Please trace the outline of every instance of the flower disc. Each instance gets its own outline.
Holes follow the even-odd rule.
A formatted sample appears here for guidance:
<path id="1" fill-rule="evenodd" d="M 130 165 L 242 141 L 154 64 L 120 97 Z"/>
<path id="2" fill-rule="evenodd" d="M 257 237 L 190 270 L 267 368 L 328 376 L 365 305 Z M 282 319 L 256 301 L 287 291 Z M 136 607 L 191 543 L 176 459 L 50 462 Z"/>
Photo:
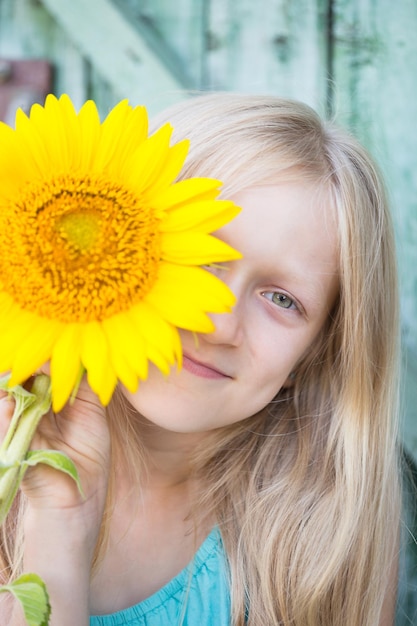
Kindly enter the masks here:
<path id="1" fill-rule="evenodd" d="M 199 266 L 241 258 L 240 254 L 210 234 L 232 219 L 239 210 L 232 202 L 217 199 L 221 182 L 203 177 L 176 182 L 188 150 L 187 140 L 170 146 L 171 128 L 168 124 L 149 137 L 147 131 L 147 115 L 144 107 L 131 108 L 126 101 L 120 102 L 101 124 L 94 102 L 88 101 L 77 114 L 68 96 L 48 96 L 44 107 L 34 104 L 29 117 L 18 110 L 15 131 L 0 122 L 0 371 L 12 370 L 11 385 L 19 384 L 47 361 L 51 361 L 53 408 L 58 411 L 65 404 L 83 370 L 87 371 L 89 383 L 104 405 L 108 403 L 119 379 L 132 392 L 140 378 L 146 378 L 148 359 L 167 374 L 174 362 L 181 363 L 181 349 L 177 327 L 198 332 L 212 332 L 213 325 L 207 313 L 228 312 L 234 303 L 234 297 L 222 281 Z"/>
<path id="2" fill-rule="evenodd" d="M 10 221 L 8 241 L 4 242 L 4 251 L 8 260 L 3 270 L 3 288 L 24 310 L 65 323 L 85 323 L 95 320 L 99 321 L 126 310 L 143 299 L 156 281 L 161 254 L 161 237 L 159 231 L 159 221 L 152 207 L 138 207 L 138 199 L 119 185 L 94 177 L 77 178 L 68 174 L 39 185 L 31 185 L 12 209 L 14 216 Z"/>

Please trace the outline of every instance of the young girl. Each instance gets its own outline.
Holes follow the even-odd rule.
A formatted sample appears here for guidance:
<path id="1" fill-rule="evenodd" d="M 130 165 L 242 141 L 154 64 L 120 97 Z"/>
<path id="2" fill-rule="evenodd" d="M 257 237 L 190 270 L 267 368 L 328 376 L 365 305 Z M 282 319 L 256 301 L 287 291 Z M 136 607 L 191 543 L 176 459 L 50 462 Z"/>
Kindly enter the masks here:
<path id="1" fill-rule="evenodd" d="M 188 136 L 192 146 L 182 176 L 211 176 L 224 181 L 223 194 L 243 208 L 241 214 L 216 234 L 244 254 L 242 260 L 206 267 L 230 285 L 238 300 L 231 314 L 213 315 L 216 331 L 205 336 L 182 331 L 184 367 L 165 378 L 155 367 L 133 395 L 120 387 L 106 412 L 84 382 L 75 403 L 42 421 L 34 446 L 64 450 L 77 464 L 86 498 L 82 499 L 70 478 L 41 465 L 26 474 L 19 506 L 15 508 L 5 529 L 1 554 L 3 582 L 23 571 L 34 571 L 45 580 L 51 598 L 53 626 L 364 626 L 393 625 L 400 507 L 396 445 L 397 345 L 398 325 L 395 266 L 391 226 L 380 178 L 366 153 L 350 136 L 323 122 L 304 104 L 267 97 L 213 94 L 190 99 L 165 114 L 175 129 L 175 140 Z M 0 625 L 21 626 L 25 623 L 10 595 L 1 594 Z M 1 407 L 3 430 L 11 413 L 11 402 L 2 394 Z"/>

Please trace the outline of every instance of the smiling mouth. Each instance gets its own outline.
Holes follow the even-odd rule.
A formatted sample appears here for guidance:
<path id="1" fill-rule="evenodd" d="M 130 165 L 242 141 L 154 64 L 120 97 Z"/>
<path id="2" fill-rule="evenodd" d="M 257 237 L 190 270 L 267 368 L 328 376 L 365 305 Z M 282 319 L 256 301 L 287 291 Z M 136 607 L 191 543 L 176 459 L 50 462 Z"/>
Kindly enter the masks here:
<path id="1" fill-rule="evenodd" d="M 219 370 L 210 365 L 205 364 L 194 359 L 184 353 L 183 356 L 183 369 L 199 377 L 209 379 L 219 379 L 232 378 L 220 370 Z"/>

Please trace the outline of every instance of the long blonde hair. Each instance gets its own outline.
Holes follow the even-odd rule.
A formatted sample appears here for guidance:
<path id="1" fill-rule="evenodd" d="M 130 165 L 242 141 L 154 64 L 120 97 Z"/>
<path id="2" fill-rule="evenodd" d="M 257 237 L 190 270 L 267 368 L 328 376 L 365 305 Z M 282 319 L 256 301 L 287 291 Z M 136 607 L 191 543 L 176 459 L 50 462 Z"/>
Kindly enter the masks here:
<path id="1" fill-rule="evenodd" d="M 370 626 L 378 624 L 396 546 L 400 511 L 397 461 L 398 317 L 396 266 L 392 229 L 384 188 L 375 165 L 357 141 L 331 123 L 324 123 L 307 105 L 271 97 L 244 96 L 237 94 L 209 94 L 175 106 L 156 121 L 170 120 L 175 128 L 174 139 L 189 137 L 192 147 L 182 176 L 212 176 L 224 181 L 223 195 L 228 196 L 245 187 L 276 182 L 291 175 L 317 182 L 317 189 L 329 198 L 338 222 L 339 241 L 340 297 L 327 323 L 308 355 L 297 368 L 293 388 L 282 390 L 264 411 L 238 425 L 213 434 L 213 447 L 201 449 L 196 461 L 205 480 L 204 511 L 210 504 L 216 512 L 229 558 L 232 586 L 233 626 L 270 626 Z"/>
<path id="2" fill-rule="evenodd" d="M 279 182 L 284 175 L 313 181 L 330 203 L 337 218 L 339 238 L 340 294 L 334 309 L 311 350 L 297 368 L 293 386 L 282 390 L 263 411 L 233 426 L 213 431 L 211 438 L 195 454 L 195 471 L 205 485 L 194 508 L 214 513 L 222 533 L 230 570 L 233 626 L 377 626 L 396 545 L 400 505 L 397 459 L 397 398 L 398 314 L 395 259 L 392 230 L 383 186 L 376 169 L 366 152 L 350 135 L 337 129 L 332 123 L 323 123 L 307 105 L 277 98 L 223 94 L 200 95 L 171 109 L 154 122 L 171 121 L 175 129 L 174 140 L 189 137 L 191 148 L 182 176 L 211 176 L 224 181 L 223 196 L 229 196 L 246 187 Z M 114 436 L 132 466 L 138 461 L 138 442 L 131 414 L 116 395 L 108 410 Z M 125 419 L 110 418 L 123 410 Z"/>

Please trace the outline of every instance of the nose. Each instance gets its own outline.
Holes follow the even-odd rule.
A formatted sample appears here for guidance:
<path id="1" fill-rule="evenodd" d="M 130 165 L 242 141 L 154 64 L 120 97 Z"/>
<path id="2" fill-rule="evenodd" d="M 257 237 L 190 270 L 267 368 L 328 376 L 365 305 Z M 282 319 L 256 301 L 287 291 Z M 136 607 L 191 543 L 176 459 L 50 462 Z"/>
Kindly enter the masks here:
<path id="1" fill-rule="evenodd" d="M 244 334 L 244 324 L 243 305 L 237 301 L 231 312 L 219 314 L 210 314 L 209 316 L 213 322 L 215 327 L 214 331 L 210 333 L 204 334 L 204 340 L 213 344 L 220 344 L 234 346 L 238 346 L 242 341 Z"/>

